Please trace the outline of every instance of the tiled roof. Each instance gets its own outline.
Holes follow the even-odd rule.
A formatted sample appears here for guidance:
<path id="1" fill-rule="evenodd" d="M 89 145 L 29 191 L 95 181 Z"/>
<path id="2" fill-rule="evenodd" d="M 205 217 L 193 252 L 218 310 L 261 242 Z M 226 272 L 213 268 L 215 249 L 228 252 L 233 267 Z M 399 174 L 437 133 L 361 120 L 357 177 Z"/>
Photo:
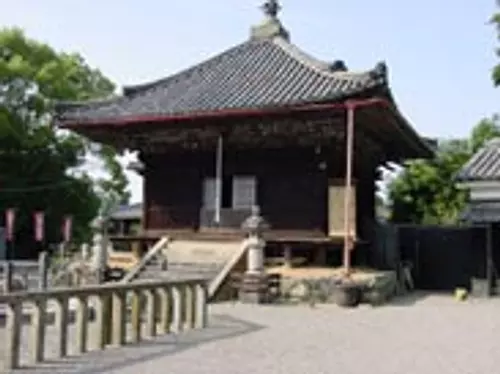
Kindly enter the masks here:
<path id="1" fill-rule="evenodd" d="M 362 94 L 370 90 L 387 88 L 387 73 L 385 64 L 379 63 L 374 69 L 360 73 L 332 69 L 332 64 L 314 59 L 304 53 L 282 36 L 278 36 L 271 38 L 253 38 L 223 53 L 185 71 L 164 79 L 148 84 L 125 88 L 123 96 L 105 101 L 81 103 L 58 103 L 55 116 L 62 122 L 71 122 L 102 121 L 126 117 L 183 115 L 218 111 L 228 109 L 253 109 L 290 106 L 314 102 L 333 101 Z"/>
<path id="2" fill-rule="evenodd" d="M 141 219 L 142 217 L 142 210 L 143 206 L 142 203 L 134 203 L 136 204 L 128 205 L 123 205 L 119 207 L 110 215 L 111 219 L 119 220 L 136 219 Z"/>
<path id="3" fill-rule="evenodd" d="M 457 181 L 477 181 L 500 180 L 500 138 L 495 138 L 486 143 L 479 151 L 474 154 L 471 158 L 462 168 L 457 175 Z"/>

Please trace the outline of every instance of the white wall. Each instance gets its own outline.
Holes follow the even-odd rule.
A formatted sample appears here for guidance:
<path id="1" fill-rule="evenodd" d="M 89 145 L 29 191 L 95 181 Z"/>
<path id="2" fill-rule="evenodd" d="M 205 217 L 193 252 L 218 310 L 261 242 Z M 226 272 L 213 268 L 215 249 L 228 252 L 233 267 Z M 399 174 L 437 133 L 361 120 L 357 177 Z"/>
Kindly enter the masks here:
<path id="1" fill-rule="evenodd" d="M 496 200 L 500 200 L 500 181 L 473 181 L 459 184 L 459 187 L 466 188 L 470 189 L 470 200 L 473 201 Z"/>

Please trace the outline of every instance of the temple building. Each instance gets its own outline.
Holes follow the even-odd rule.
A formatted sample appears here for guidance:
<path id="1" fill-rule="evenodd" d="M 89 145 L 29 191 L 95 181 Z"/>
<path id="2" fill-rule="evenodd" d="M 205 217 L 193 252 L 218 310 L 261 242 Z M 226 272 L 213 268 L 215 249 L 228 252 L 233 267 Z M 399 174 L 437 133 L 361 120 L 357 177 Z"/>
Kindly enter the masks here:
<path id="1" fill-rule="evenodd" d="M 168 235 L 174 238 L 218 239 L 223 240 L 241 237 L 240 225 L 255 205 L 271 226 L 267 238 L 270 247 L 290 246 L 333 251 L 349 239 L 355 244 L 370 243 L 375 219 L 375 183 L 378 178 L 378 166 L 390 161 L 432 157 L 432 152 L 425 139 L 419 136 L 398 109 L 389 85 L 387 66 L 381 61 L 372 68 L 359 72 L 351 71 L 342 60 L 322 61 L 307 54 L 291 42 L 291 35 L 278 18 L 279 6 L 276 1 L 267 1 L 263 7 L 265 15 L 263 22 L 252 28 L 248 39 L 194 66 L 156 81 L 124 88 L 122 96 L 98 101 L 59 103 L 56 109 L 56 122 L 59 127 L 72 130 L 96 142 L 112 145 L 118 149 L 138 151 L 141 167 L 137 170 L 143 175 L 142 236 L 149 237 Z"/>

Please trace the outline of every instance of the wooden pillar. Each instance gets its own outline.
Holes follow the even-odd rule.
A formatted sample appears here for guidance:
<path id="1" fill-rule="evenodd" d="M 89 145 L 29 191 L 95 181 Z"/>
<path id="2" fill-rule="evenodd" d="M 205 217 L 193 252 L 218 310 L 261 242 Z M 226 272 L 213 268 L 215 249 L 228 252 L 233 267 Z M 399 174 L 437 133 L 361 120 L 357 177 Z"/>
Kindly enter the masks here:
<path id="1" fill-rule="evenodd" d="M 351 234 L 350 212 L 352 181 L 353 158 L 354 146 L 354 114 L 355 106 L 351 103 L 347 103 L 346 146 L 346 170 L 345 183 L 346 191 L 344 195 L 344 241 L 343 260 L 344 270 L 347 276 L 349 275 L 351 270 L 351 251 L 353 248 L 353 238 Z"/>
<path id="2" fill-rule="evenodd" d="M 286 244 L 287 245 L 284 245 L 283 249 L 284 267 L 288 268 L 292 268 L 293 266 L 293 257 L 292 250 L 290 245 Z"/>
<path id="3" fill-rule="evenodd" d="M 223 140 L 222 135 L 219 135 L 217 143 L 216 158 L 216 170 L 215 193 L 215 207 L 214 220 L 216 224 L 220 224 L 221 217 L 222 195 L 222 185 L 223 163 Z"/>
<path id="4" fill-rule="evenodd" d="M 134 241 L 131 243 L 131 247 L 133 255 L 139 260 L 142 258 L 141 247 L 140 242 L 138 241 Z"/>
<path id="5" fill-rule="evenodd" d="M 321 246 L 316 247 L 314 262 L 316 266 L 323 267 L 326 265 L 327 261 L 327 247 L 323 245 L 319 245 Z"/>

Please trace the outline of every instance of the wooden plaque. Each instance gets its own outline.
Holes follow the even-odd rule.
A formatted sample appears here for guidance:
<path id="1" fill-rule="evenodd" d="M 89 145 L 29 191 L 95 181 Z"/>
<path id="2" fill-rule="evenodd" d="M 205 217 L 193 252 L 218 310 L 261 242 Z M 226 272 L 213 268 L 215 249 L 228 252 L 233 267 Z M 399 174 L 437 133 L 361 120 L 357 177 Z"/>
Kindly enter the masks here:
<path id="1" fill-rule="evenodd" d="M 344 237 L 344 200 L 346 191 L 346 187 L 344 185 L 336 184 L 330 184 L 329 187 L 328 200 L 329 234 L 330 237 Z M 356 186 L 352 184 L 350 191 L 351 195 L 350 198 L 350 210 L 349 214 L 350 226 L 350 233 L 355 239 L 356 235 Z"/>

